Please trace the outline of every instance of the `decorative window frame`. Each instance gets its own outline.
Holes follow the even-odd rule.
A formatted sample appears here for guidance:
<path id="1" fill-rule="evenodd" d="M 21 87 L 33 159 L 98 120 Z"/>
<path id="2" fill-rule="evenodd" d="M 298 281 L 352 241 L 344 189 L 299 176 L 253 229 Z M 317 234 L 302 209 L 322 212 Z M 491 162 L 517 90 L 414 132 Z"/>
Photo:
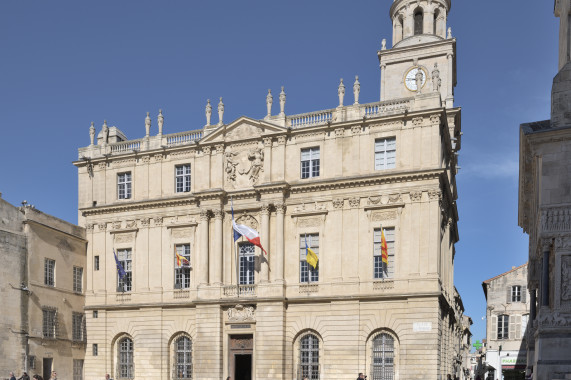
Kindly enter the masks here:
<path id="1" fill-rule="evenodd" d="M 180 379 L 176 377 L 175 378 L 174 374 L 176 362 L 175 357 L 176 350 L 175 345 L 176 341 L 181 337 L 186 337 L 190 339 L 191 345 L 191 377 L 188 379 L 194 379 L 194 364 L 195 354 L 194 356 L 195 341 L 189 332 L 179 331 L 172 335 L 168 343 L 168 354 L 167 363 L 169 371 L 168 379 Z"/>
<path id="2" fill-rule="evenodd" d="M 127 379 L 119 376 L 119 362 L 120 348 L 120 344 L 123 339 L 128 338 L 133 342 L 133 377 L 128 379 L 136 379 L 136 359 L 135 361 L 136 353 L 136 346 L 134 338 L 130 334 L 126 333 L 120 333 L 113 339 L 111 347 L 112 347 L 111 364 L 111 373 L 115 374 L 115 379 L 120 380 Z"/>
<path id="3" fill-rule="evenodd" d="M 365 371 L 370 372 L 372 365 L 372 359 L 373 341 L 376 336 L 383 333 L 390 335 L 394 341 L 394 359 L 393 357 L 394 375 L 393 380 L 399 380 L 400 356 L 400 341 L 397 334 L 393 331 L 387 328 L 379 328 L 372 331 L 368 336 L 366 341 L 365 364 Z M 369 378 L 373 380 L 373 375 L 369 373 Z"/>
<path id="4" fill-rule="evenodd" d="M 324 342 L 322 336 L 316 330 L 307 328 L 302 330 L 294 337 L 292 346 L 293 350 L 293 356 L 292 354 L 293 364 L 291 376 L 292 379 L 298 379 L 298 369 L 300 365 L 300 355 L 301 341 L 304 337 L 308 335 L 312 335 L 316 336 L 319 342 L 319 379 L 325 379 L 326 375 L 324 372 Z"/>

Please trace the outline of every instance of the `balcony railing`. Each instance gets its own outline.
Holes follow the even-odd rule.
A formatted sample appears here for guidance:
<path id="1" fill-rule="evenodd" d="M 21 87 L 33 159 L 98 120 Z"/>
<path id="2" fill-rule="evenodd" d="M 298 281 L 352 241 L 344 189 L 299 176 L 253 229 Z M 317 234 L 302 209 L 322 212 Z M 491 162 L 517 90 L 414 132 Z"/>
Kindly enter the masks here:
<path id="1" fill-rule="evenodd" d="M 238 285 L 238 291 L 236 285 L 224 286 L 223 291 L 223 295 L 226 297 L 256 297 L 256 285 L 250 284 L 252 285 Z"/>

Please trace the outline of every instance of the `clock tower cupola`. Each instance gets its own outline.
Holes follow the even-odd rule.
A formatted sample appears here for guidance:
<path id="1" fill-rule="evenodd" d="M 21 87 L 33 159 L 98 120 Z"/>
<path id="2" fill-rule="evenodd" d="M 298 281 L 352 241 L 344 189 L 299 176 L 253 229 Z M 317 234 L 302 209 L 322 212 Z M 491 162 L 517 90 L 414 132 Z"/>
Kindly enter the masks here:
<path id="1" fill-rule="evenodd" d="M 381 88 L 380 95 L 381 101 L 424 95 L 440 94 L 440 103 L 447 108 L 454 108 L 454 88 L 456 84 L 456 39 L 452 37 L 452 31 L 447 26 L 447 19 L 451 6 L 451 0 L 394 0 L 390 10 L 390 15 L 392 22 L 392 48 L 387 49 L 385 40 L 383 40 L 382 48 L 378 53 L 381 71 Z"/>

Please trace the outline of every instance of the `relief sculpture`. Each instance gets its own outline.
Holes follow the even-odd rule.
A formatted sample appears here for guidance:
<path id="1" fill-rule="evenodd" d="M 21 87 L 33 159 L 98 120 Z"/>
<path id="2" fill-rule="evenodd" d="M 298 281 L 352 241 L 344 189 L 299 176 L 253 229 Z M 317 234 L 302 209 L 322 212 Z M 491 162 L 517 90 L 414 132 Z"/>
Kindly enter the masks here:
<path id="1" fill-rule="evenodd" d="M 236 305 L 236 307 L 229 308 L 227 312 L 228 317 L 228 321 L 255 321 L 255 310 L 253 306 Z"/>
<path id="2" fill-rule="evenodd" d="M 562 256 L 561 275 L 561 299 L 565 301 L 571 301 L 571 256 Z"/>
<path id="3" fill-rule="evenodd" d="M 255 148 L 250 150 L 248 154 L 248 159 L 250 162 L 250 168 L 247 170 L 241 170 L 238 172 L 242 175 L 248 175 L 251 184 L 257 183 L 259 176 L 259 172 L 265 170 L 263 169 L 264 155 L 263 146 L 258 146 Z"/>

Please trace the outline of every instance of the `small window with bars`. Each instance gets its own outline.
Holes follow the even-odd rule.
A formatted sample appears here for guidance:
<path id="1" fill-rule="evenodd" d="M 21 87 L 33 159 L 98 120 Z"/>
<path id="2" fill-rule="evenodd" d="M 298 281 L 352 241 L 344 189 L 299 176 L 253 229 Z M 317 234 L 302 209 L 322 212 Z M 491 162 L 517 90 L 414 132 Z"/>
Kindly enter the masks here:
<path id="1" fill-rule="evenodd" d="M 183 165 L 179 165 L 175 166 L 175 189 L 176 193 L 190 192 L 191 188 L 191 168 L 190 164 L 185 164 Z"/>
<path id="2" fill-rule="evenodd" d="M 173 380 L 192 379 L 192 342 L 190 338 L 186 336 L 181 336 L 175 340 L 174 347 L 174 353 Z"/>
<path id="3" fill-rule="evenodd" d="M 76 342 L 83 342 L 86 340 L 85 327 L 85 315 L 82 313 L 72 312 L 72 340 Z"/>
<path id="4" fill-rule="evenodd" d="M 383 262 L 382 257 L 382 241 L 381 228 L 374 229 L 373 244 L 373 270 L 374 279 L 394 278 L 395 267 L 394 263 L 395 255 L 395 228 L 385 228 L 383 229 L 388 250 L 388 264 Z"/>
<path id="5" fill-rule="evenodd" d="M 131 197 L 131 190 L 132 186 L 131 177 L 131 172 L 127 172 L 125 173 L 119 173 L 117 177 L 117 181 L 118 199 L 130 199 Z"/>
<path id="6" fill-rule="evenodd" d="M 82 291 L 83 279 L 83 268 L 81 267 L 75 267 L 74 265 L 73 270 L 73 291 L 79 293 L 83 292 Z"/>
<path id="7" fill-rule="evenodd" d="M 302 379 L 306 378 L 310 380 L 320 380 L 319 341 L 318 337 L 312 334 L 307 334 L 300 339 L 299 356 L 298 378 Z"/>
<path id="8" fill-rule="evenodd" d="M 44 267 L 44 284 L 48 286 L 55 286 L 55 264 L 56 264 L 55 260 L 49 259 L 50 258 L 45 258 Z"/>
<path id="9" fill-rule="evenodd" d="M 379 139 L 375 140 L 375 170 L 382 170 L 395 168 L 396 164 L 396 138 L 386 138 L 384 139 Z"/>
<path id="10" fill-rule="evenodd" d="M 92 356 L 98 356 L 98 345 L 99 344 L 96 343 L 92 344 Z"/>
<path id="11" fill-rule="evenodd" d="M 255 246 L 250 243 L 241 243 L 239 246 L 239 281 L 240 285 L 247 285 L 254 284 L 255 258 Z"/>
<path id="12" fill-rule="evenodd" d="M 175 266 L 175 289 L 188 289 L 190 286 L 190 244 L 182 244 L 176 245 Z M 186 262 L 178 257 L 177 255 L 187 260 Z"/>
<path id="13" fill-rule="evenodd" d="M 133 357 L 134 353 L 133 342 L 130 338 L 124 338 L 119 341 L 118 347 L 118 356 L 117 379 L 134 379 L 134 374 Z"/>
<path id="14" fill-rule="evenodd" d="M 43 317 L 43 337 L 50 339 L 57 339 L 57 309 L 49 307 L 45 307 L 42 309 Z"/>
<path id="15" fill-rule="evenodd" d="M 94 310 L 92 316 L 93 314 L 93 318 L 98 318 L 98 311 L 96 310 Z"/>
<path id="16" fill-rule="evenodd" d="M 308 247 L 319 257 L 319 234 L 305 234 L 300 236 L 300 283 L 304 283 L 319 282 L 319 261 L 316 269 L 307 262 L 307 256 L 308 252 L 306 248 L 306 242 Z"/>
<path id="17" fill-rule="evenodd" d="M 94 269 L 95 271 L 99 271 L 100 265 L 100 258 L 97 254 L 95 257 L 94 255 Z"/>
<path id="18" fill-rule="evenodd" d="M 301 178 L 304 179 L 308 178 L 319 177 L 320 173 L 320 147 L 312 147 L 314 148 L 301 149 Z"/>
<path id="19" fill-rule="evenodd" d="M 375 336 L 372 341 L 371 364 L 371 376 L 372 380 L 393 380 L 395 371 L 394 364 L 394 338 L 390 335 L 386 333 L 380 333 Z"/>
<path id="20" fill-rule="evenodd" d="M 117 256 L 118 260 L 122 267 L 125 272 L 125 277 L 124 275 L 122 279 L 117 272 L 118 285 L 117 292 L 130 292 L 132 289 L 132 251 L 129 247 L 129 249 L 121 249 L 117 250 Z"/>
<path id="21" fill-rule="evenodd" d="M 83 380 L 83 372 L 84 360 L 82 359 L 73 359 L 73 380 Z"/>

